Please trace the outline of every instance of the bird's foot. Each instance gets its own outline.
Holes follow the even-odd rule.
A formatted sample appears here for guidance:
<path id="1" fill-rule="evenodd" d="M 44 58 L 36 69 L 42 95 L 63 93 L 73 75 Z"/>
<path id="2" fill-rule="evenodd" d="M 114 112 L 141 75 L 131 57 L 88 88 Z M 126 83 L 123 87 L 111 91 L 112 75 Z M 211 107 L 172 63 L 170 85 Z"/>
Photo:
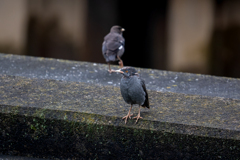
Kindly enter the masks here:
<path id="1" fill-rule="evenodd" d="M 116 70 L 112 69 L 107 71 L 110 73 L 117 72 Z"/>
<path id="2" fill-rule="evenodd" d="M 112 70 L 108 70 L 109 73 L 115 72 Z"/>
<path id="3" fill-rule="evenodd" d="M 123 69 L 123 63 L 121 59 L 118 63 L 121 69 L 122 67 Z"/>
<path id="4" fill-rule="evenodd" d="M 138 119 L 142 119 L 142 117 L 140 117 L 139 113 L 137 116 L 132 119 L 137 119 L 135 123 L 139 122 L 138 121 Z"/>
<path id="5" fill-rule="evenodd" d="M 129 114 L 123 117 L 122 119 L 125 119 L 125 125 L 127 122 L 128 117 L 130 119 L 132 118 L 130 117 L 134 114 L 130 114 L 129 112 Z"/>

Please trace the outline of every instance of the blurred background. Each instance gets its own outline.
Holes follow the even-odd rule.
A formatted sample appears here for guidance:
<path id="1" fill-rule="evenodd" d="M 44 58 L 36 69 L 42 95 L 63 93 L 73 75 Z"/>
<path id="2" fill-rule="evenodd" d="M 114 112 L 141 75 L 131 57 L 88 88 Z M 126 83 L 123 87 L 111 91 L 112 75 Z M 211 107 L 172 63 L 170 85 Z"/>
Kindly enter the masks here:
<path id="1" fill-rule="evenodd" d="M 125 28 L 123 35 L 126 41 L 125 48 L 125 53 L 122 58 L 124 62 L 124 65 L 165 70 L 207 74 L 231 77 L 240 77 L 240 1 L 236 0 L 164 0 L 158 1 L 154 0 L 142 1 L 116 0 L 0 0 L 0 53 L 6 53 L 56 58 L 92 62 L 105 63 L 101 50 L 103 38 L 109 31 L 112 26 L 117 24 Z"/>

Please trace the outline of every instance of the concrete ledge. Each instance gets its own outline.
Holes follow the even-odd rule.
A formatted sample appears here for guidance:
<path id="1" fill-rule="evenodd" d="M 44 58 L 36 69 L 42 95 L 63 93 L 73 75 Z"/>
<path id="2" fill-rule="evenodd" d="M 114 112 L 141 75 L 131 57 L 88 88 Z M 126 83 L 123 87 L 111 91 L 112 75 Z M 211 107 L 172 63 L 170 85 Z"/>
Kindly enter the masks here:
<path id="1" fill-rule="evenodd" d="M 48 79 L 76 82 L 83 82 L 91 84 L 107 85 L 112 86 L 119 86 L 121 75 L 112 75 L 107 72 L 108 67 L 104 64 L 82 62 L 45 58 L 40 58 L 25 56 L 20 56 L 8 54 L 0 54 L 0 74 L 5 75 L 26 77 L 29 78 Z M 159 70 L 137 68 L 141 75 L 146 81 L 147 89 L 150 90 L 162 92 L 167 92 L 182 93 L 186 94 L 228 98 L 236 99 L 240 99 L 240 93 L 239 95 L 240 85 L 240 79 L 195 74 L 176 72 L 163 71 Z"/>
<path id="2" fill-rule="evenodd" d="M 233 159 L 240 156 L 240 131 L 239 117 L 240 109 L 239 91 L 230 88 L 226 91 L 204 96 L 200 94 L 190 94 L 188 90 L 183 87 L 180 93 L 181 86 L 174 92 L 162 92 L 157 89 L 166 87 L 159 86 L 149 90 L 150 104 L 151 109 L 141 109 L 143 118 L 136 125 L 132 119 L 125 125 L 121 118 L 127 113 L 129 107 L 122 99 L 119 88 L 120 75 L 106 73 L 106 65 L 83 62 L 75 62 L 19 56 L 6 55 L 2 54 L 0 58 L 1 64 L 0 83 L 0 133 L 0 154 L 20 155 L 43 158 L 106 158 L 110 155 L 117 158 L 143 158 L 154 159 L 158 158 L 171 159 L 197 159 L 210 158 L 215 159 L 222 158 Z M 213 86 L 207 82 L 224 87 L 229 86 L 233 88 L 239 88 L 239 79 L 234 79 L 200 75 L 141 69 L 140 73 L 147 83 L 147 88 L 154 86 L 162 79 L 158 77 L 152 78 L 150 74 L 163 75 L 167 76 L 176 74 L 178 78 L 185 77 L 198 77 L 202 85 Z M 74 75 L 79 76 L 83 79 L 74 80 Z M 137 107 L 134 107 L 132 112 L 137 115 Z M 55 65 L 58 67 L 48 68 L 49 65 Z M 76 71 L 72 72 L 73 66 L 75 66 Z M 192 80 L 181 83 L 192 83 Z M 17 72 L 20 67 L 23 72 Z M 64 72 L 62 77 L 61 81 L 61 70 Z M 227 93 L 233 94 L 222 97 Z M 57 70 L 49 74 L 50 70 Z M 218 92 L 223 89 L 217 88 Z M 72 73 L 70 77 L 66 74 Z"/>

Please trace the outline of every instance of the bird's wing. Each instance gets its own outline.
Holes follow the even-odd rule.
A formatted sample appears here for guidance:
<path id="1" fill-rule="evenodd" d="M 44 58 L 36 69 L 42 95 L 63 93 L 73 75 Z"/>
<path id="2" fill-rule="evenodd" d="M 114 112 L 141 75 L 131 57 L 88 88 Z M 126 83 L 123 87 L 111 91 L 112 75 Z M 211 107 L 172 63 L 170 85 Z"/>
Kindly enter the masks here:
<path id="1" fill-rule="evenodd" d="M 111 61 L 115 61 L 117 60 L 116 56 L 118 55 L 120 58 L 124 52 L 124 45 L 125 41 L 123 37 L 119 34 L 114 33 L 110 33 L 104 37 L 104 41 L 102 45 L 102 53 L 106 61 L 107 62 Z"/>
<path id="2" fill-rule="evenodd" d="M 104 41 L 102 45 L 102 53 L 105 54 L 107 50 L 106 43 L 106 41 Z"/>
<path id="3" fill-rule="evenodd" d="M 143 79 L 139 78 L 141 82 L 142 87 L 145 93 L 145 101 L 143 105 L 142 106 L 149 108 L 151 108 L 149 106 L 149 102 L 148 95 L 145 84 L 145 81 Z"/>
<path id="4" fill-rule="evenodd" d="M 115 33 L 111 33 L 107 35 L 104 39 L 106 49 L 111 51 L 117 53 L 117 51 L 123 49 L 124 45 L 125 45 L 125 41 L 123 37 L 120 35 Z"/>

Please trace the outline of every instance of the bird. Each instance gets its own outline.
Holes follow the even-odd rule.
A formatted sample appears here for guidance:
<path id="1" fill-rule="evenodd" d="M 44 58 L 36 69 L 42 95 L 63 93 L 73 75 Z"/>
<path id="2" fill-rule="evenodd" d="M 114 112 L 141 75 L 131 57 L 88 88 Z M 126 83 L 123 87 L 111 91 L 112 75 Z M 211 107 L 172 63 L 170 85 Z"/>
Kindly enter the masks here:
<path id="1" fill-rule="evenodd" d="M 109 72 L 111 73 L 112 72 L 110 66 L 110 62 L 113 62 L 119 60 L 119 63 L 121 69 L 123 66 L 123 61 L 121 60 L 121 56 L 122 56 L 125 50 L 124 45 L 125 47 L 125 40 L 122 35 L 123 31 L 125 31 L 125 29 L 120 26 L 116 25 L 115 25 L 111 27 L 110 31 L 104 38 L 104 40 L 102 44 L 102 53 L 105 59 L 108 64 L 109 68 Z"/>
<path id="2" fill-rule="evenodd" d="M 148 95 L 148 93 L 146 89 L 145 82 L 144 80 L 140 78 L 138 74 L 136 69 L 132 67 L 124 67 L 118 70 L 113 70 L 113 72 L 117 72 L 122 74 L 124 76 L 121 78 L 120 87 L 121 94 L 125 102 L 131 105 L 129 111 L 127 115 L 122 118 L 123 119 L 125 119 L 125 125 L 127 122 L 127 118 L 131 119 L 131 116 L 134 114 L 131 114 L 131 111 L 133 104 L 138 104 L 139 106 L 139 111 L 137 116 L 132 119 L 136 119 L 136 124 L 140 118 L 141 119 L 143 118 L 140 116 L 140 112 L 141 106 L 145 108 L 146 107 L 150 109 Z"/>

